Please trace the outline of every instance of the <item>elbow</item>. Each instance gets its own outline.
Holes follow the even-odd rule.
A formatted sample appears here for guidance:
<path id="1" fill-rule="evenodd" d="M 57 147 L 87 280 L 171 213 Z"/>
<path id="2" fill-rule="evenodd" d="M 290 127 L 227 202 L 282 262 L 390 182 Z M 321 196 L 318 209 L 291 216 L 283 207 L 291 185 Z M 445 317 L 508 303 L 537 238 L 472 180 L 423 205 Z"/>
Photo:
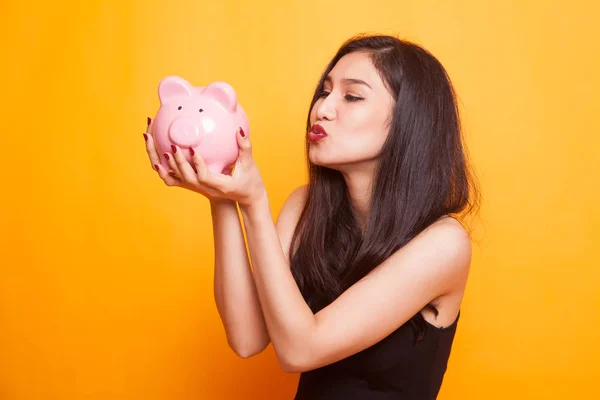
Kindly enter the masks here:
<path id="1" fill-rule="evenodd" d="M 257 345 L 252 345 L 246 344 L 244 345 L 229 343 L 229 346 L 234 352 L 237 356 L 243 359 L 247 359 L 260 353 L 265 350 L 269 342 L 265 343 L 261 343 Z"/>
<path id="2" fill-rule="evenodd" d="M 233 349 L 234 353 L 239 357 L 243 359 L 246 359 L 251 357 L 261 352 L 261 350 L 243 349 Z"/>
<path id="3" fill-rule="evenodd" d="M 281 368 L 284 372 L 292 374 L 293 373 L 301 373 L 306 371 L 298 365 L 297 364 L 289 363 L 285 362 L 285 363 L 280 361 L 280 364 Z"/>
<path id="4" fill-rule="evenodd" d="M 287 373 L 301 373 L 310 370 L 308 361 L 306 357 L 306 353 L 298 352 L 276 352 L 279 364 L 282 370 Z"/>

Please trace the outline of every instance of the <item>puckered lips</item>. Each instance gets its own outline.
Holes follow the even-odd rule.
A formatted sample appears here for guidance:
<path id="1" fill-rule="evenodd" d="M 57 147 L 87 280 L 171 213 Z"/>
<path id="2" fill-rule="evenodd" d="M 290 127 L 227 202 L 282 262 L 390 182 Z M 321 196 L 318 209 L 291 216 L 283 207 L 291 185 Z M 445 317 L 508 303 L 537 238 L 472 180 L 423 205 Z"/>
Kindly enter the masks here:
<path id="1" fill-rule="evenodd" d="M 327 133 L 324 128 L 320 125 L 318 124 L 314 124 L 311 129 L 311 130 L 308 134 L 308 140 L 311 142 L 315 143 L 327 137 Z"/>

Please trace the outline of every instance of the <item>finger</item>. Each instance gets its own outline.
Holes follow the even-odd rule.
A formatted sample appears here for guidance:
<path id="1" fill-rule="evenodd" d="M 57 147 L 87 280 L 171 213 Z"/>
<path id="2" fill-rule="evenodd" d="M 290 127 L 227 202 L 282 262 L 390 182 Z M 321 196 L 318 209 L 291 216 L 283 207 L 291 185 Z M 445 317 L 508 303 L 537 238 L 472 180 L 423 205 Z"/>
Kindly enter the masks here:
<path id="1" fill-rule="evenodd" d="M 236 176 L 236 172 L 240 169 L 240 159 L 239 156 L 235 163 L 233 167 L 233 169 L 231 175 L 232 177 Z"/>
<path id="2" fill-rule="evenodd" d="M 156 165 L 160 165 L 160 158 L 154 142 L 152 133 L 153 125 L 154 121 L 149 117 L 147 117 L 147 127 L 146 131 L 143 136 L 147 144 L 147 150 L 151 163 L 152 167 L 156 170 Z M 168 172 L 169 175 L 175 177 L 180 181 L 180 175 L 178 170 L 173 167 L 177 165 L 173 162 L 170 162 L 171 157 L 165 152 L 163 155 L 167 161 L 169 165 L 170 169 Z"/>
<path id="3" fill-rule="evenodd" d="M 199 182 L 210 187 L 214 188 L 223 193 L 229 193 L 232 186 L 232 176 L 219 173 L 213 173 L 210 171 L 208 171 Z"/>
<path id="4" fill-rule="evenodd" d="M 243 165 L 248 165 L 248 163 L 252 158 L 252 145 L 248 136 L 240 126 L 237 132 L 236 137 L 239 149 L 239 153 L 238 157 Z"/>
<path id="5" fill-rule="evenodd" d="M 222 192 L 231 180 L 231 176 L 222 174 L 215 174 L 210 171 L 207 167 L 202 158 L 196 151 L 192 156 L 193 165 L 195 166 L 197 179 L 200 184 L 217 189 Z"/>
<path id="6" fill-rule="evenodd" d="M 146 142 L 146 151 L 149 157 L 150 163 L 152 167 L 157 164 L 160 164 L 160 159 L 155 147 L 155 144 L 152 135 L 145 133 L 144 138 Z"/>
<path id="7" fill-rule="evenodd" d="M 183 150 L 179 146 L 175 145 L 171 145 L 173 152 L 173 157 L 175 160 L 181 179 L 187 182 L 192 183 L 197 183 L 197 177 L 195 172 L 183 153 Z"/>
<path id="8" fill-rule="evenodd" d="M 193 178 L 189 178 L 189 181 L 184 181 L 183 177 L 178 177 L 181 181 L 179 186 L 185 187 L 183 182 L 189 183 L 192 185 L 191 189 L 202 193 L 211 197 L 217 198 L 222 197 L 222 193 L 217 189 L 206 184 L 200 182 L 196 171 L 205 171 L 203 173 L 209 173 L 209 172 L 202 159 L 200 155 L 199 155 L 190 148 L 190 152 L 192 156 L 192 165 L 186 162 L 187 166 L 192 170 L 186 173 L 193 176 Z M 179 153 L 182 150 L 177 149 Z"/>
<path id="9" fill-rule="evenodd" d="M 172 154 L 170 154 L 166 152 L 162 154 L 164 155 L 163 156 L 166 160 L 171 170 L 169 173 L 173 172 L 173 174 L 181 179 L 183 179 L 183 177 L 176 161 Z"/>
<path id="10" fill-rule="evenodd" d="M 198 152 L 193 150 L 194 149 L 190 149 L 190 152 L 192 156 L 192 164 L 194 168 L 196 176 L 199 182 L 203 180 L 205 176 L 207 176 L 209 172 L 207 167 L 203 159 Z"/>
<path id="11" fill-rule="evenodd" d="M 179 186 L 181 182 L 182 181 L 178 178 L 169 174 L 160 164 L 158 164 L 154 165 L 154 167 L 167 186 Z"/>

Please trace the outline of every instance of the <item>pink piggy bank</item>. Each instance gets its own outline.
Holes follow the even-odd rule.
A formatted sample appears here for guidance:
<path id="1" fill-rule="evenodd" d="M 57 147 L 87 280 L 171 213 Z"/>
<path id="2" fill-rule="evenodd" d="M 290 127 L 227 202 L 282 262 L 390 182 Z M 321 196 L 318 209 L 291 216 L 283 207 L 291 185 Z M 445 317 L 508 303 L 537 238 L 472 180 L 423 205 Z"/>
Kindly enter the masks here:
<path id="1" fill-rule="evenodd" d="M 153 122 L 152 133 L 157 151 L 160 156 L 161 165 L 168 170 L 170 169 L 163 155 L 166 152 L 172 153 L 171 144 L 178 145 L 188 161 L 193 167 L 192 158 L 189 149 L 192 148 L 203 160 L 209 170 L 214 173 L 228 173 L 238 157 L 239 150 L 236 138 L 236 130 L 241 127 L 246 135 L 250 134 L 249 122 L 246 113 L 238 102 L 236 93 L 230 85 L 224 82 L 214 82 L 205 87 L 195 87 L 183 78 L 176 76 L 170 76 L 165 78 L 159 83 L 158 92 L 160 107 Z"/>

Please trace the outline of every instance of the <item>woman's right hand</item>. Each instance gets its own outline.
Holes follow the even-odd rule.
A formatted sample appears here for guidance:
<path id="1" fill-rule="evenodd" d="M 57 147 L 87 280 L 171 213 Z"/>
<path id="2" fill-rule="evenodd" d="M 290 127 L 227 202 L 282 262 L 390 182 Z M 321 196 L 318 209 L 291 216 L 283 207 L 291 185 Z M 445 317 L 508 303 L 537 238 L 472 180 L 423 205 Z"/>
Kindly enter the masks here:
<path id="1" fill-rule="evenodd" d="M 167 160 L 170 170 L 168 171 L 161 165 L 160 158 L 158 154 L 153 140 L 152 131 L 153 121 L 148 117 L 148 124 L 144 138 L 146 142 L 146 151 L 149 157 L 153 169 L 157 171 L 160 177 L 167 186 L 172 186 L 184 188 L 201 194 L 206 197 L 211 201 L 218 200 L 213 198 L 210 193 L 211 189 L 199 182 L 198 174 L 195 168 L 188 163 L 183 164 L 182 166 L 178 165 L 171 153 L 164 153 L 163 157 Z M 229 168 L 225 173 L 230 174 L 233 168 Z"/>

